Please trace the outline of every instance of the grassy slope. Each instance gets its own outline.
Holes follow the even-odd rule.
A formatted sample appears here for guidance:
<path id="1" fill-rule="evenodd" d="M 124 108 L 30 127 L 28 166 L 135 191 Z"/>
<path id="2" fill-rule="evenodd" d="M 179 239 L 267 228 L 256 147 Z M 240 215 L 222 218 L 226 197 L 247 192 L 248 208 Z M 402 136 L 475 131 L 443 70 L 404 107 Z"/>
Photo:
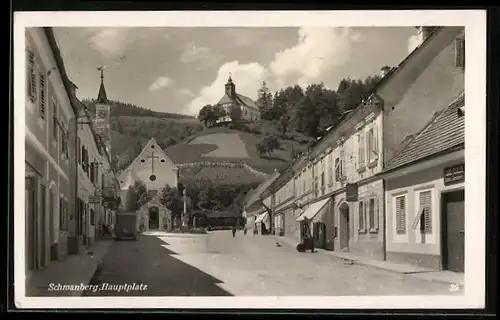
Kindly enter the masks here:
<path id="1" fill-rule="evenodd" d="M 256 169 L 263 172 L 270 173 L 275 169 L 279 169 L 289 164 L 292 160 L 292 150 L 301 151 L 308 146 L 304 143 L 311 140 L 298 133 L 290 133 L 290 138 L 286 139 L 280 138 L 281 148 L 275 151 L 270 155 L 259 155 L 256 146 L 266 135 L 273 134 L 278 134 L 277 129 L 271 124 L 267 122 L 261 122 L 254 125 L 262 133 L 251 133 L 234 130 L 227 128 L 212 128 L 197 132 L 177 145 L 165 149 L 166 154 L 176 163 L 185 163 L 203 161 L 226 162 L 243 162 Z M 219 133 L 238 134 L 244 143 L 249 156 L 245 158 L 238 158 L 208 157 L 203 155 L 218 148 L 216 143 L 221 141 L 214 141 L 214 144 L 190 144 L 194 138 L 201 136 L 207 136 Z"/>

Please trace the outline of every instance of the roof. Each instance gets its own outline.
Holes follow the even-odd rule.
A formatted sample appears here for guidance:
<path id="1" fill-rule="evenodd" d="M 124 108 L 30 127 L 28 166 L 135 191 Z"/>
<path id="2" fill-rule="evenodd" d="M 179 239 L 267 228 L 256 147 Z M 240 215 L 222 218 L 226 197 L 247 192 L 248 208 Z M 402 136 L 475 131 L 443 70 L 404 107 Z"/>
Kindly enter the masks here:
<path id="1" fill-rule="evenodd" d="M 64 87 L 67 93 L 70 98 L 70 102 L 72 107 L 75 114 L 78 114 L 78 106 L 74 104 L 76 98 L 73 93 L 76 87 L 69 79 L 67 75 L 63 59 L 53 31 L 53 27 L 43 27 L 46 36 L 50 47 L 55 59 L 57 67 L 62 79 Z"/>
<path id="2" fill-rule="evenodd" d="M 260 197 L 269 187 L 280 175 L 281 174 L 277 171 L 272 174 L 272 175 L 253 190 L 250 190 L 251 194 L 248 198 L 248 201 L 246 201 L 245 206 L 249 207 L 259 200 Z"/>
<path id="3" fill-rule="evenodd" d="M 236 93 L 236 101 L 240 104 L 256 110 L 258 110 L 258 108 L 255 102 L 250 98 L 246 96 Z M 232 101 L 230 97 L 226 94 L 224 94 L 224 95 L 217 104 L 224 104 L 231 103 Z"/>
<path id="4" fill-rule="evenodd" d="M 416 134 L 410 142 L 406 142 L 407 144 L 387 165 L 384 171 L 392 170 L 405 165 L 411 164 L 418 161 L 447 151 L 463 145 L 465 141 L 465 121 L 464 117 L 459 115 L 459 111 L 465 104 L 463 92 L 459 97 L 443 110 L 437 112 L 429 122 L 420 132 Z"/>
<path id="5" fill-rule="evenodd" d="M 215 211 L 211 211 L 201 212 L 208 218 L 223 218 L 240 217 L 242 213 L 236 210 L 229 210 L 225 209 L 227 210 Z"/>
<path id="6" fill-rule="evenodd" d="M 99 104 L 109 104 L 107 97 L 107 96 L 104 84 L 103 79 L 101 79 L 100 89 L 99 90 L 97 99 L 96 103 Z"/>

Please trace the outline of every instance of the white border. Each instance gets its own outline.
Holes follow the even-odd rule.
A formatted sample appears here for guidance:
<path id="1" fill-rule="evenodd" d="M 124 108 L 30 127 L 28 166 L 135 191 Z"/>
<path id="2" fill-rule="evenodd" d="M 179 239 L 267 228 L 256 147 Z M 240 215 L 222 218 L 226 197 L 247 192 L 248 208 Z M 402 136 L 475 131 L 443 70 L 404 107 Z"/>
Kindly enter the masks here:
<path id="1" fill-rule="evenodd" d="M 148 26 L 152 27 L 171 26 L 185 27 L 228 26 L 244 26 L 249 27 L 276 26 L 416 26 L 420 25 L 465 26 L 467 35 L 465 84 L 466 88 L 466 103 L 472 105 L 475 111 L 466 113 L 466 148 L 465 155 L 468 171 L 466 178 L 466 229 L 465 294 L 461 296 L 390 296 L 322 297 L 175 297 L 168 298 L 154 297 L 109 298 L 75 297 L 45 298 L 25 297 L 24 259 L 23 255 L 25 226 L 23 213 L 14 215 L 15 230 L 14 234 L 15 240 L 14 260 L 17 267 L 15 271 L 15 302 L 18 307 L 31 308 L 271 308 L 292 308 L 303 309 L 326 308 L 330 309 L 345 308 L 474 308 L 484 307 L 485 271 L 485 180 L 486 48 L 486 10 L 406 10 L 392 11 L 313 11 L 211 12 L 207 11 L 149 12 L 14 12 L 14 57 L 23 57 L 25 44 L 24 28 L 38 26 L 72 26 L 91 27 Z M 14 159 L 24 159 L 25 111 L 24 98 L 25 76 L 23 59 L 14 59 L 14 138 Z M 15 165 L 14 170 L 14 200 L 15 212 L 24 212 L 24 193 L 23 165 Z"/>

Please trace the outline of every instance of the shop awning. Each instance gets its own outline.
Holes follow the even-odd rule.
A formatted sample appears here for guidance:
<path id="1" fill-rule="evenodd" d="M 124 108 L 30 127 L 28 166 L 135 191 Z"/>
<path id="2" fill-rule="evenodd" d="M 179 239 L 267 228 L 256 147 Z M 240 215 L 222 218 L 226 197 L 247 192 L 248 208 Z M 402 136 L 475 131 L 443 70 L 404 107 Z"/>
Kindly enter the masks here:
<path id="1" fill-rule="evenodd" d="M 262 222 L 268 213 L 267 212 L 263 212 L 265 213 L 260 214 L 256 219 L 254 223 L 258 223 Z"/>
<path id="2" fill-rule="evenodd" d="M 331 198 L 327 198 L 322 200 L 321 200 L 311 204 L 296 220 L 297 221 L 301 221 L 305 219 L 303 218 L 307 218 L 310 220 L 314 218 L 330 199 Z"/>

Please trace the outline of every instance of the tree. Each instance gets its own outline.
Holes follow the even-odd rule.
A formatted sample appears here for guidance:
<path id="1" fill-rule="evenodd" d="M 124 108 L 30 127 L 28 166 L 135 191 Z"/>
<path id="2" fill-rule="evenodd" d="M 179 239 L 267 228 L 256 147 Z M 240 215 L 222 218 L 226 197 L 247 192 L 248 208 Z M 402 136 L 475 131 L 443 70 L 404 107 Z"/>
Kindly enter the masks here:
<path id="1" fill-rule="evenodd" d="M 241 119 L 242 113 L 241 107 L 239 105 L 233 104 L 230 108 L 230 117 L 232 121 L 237 121 Z"/>
<path id="2" fill-rule="evenodd" d="M 261 155 L 265 153 L 272 155 L 273 151 L 276 149 L 280 147 L 280 143 L 279 139 L 275 136 L 273 135 L 269 135 L 271 136 L 266 136 L 257 146 L 258 151 Z"/>
<path id="3" fill-rule="evenodd" d="M 136 210 L 140 209 L 140 208 L 150 200 L 148 196 L 148 191 L 146 185 L 141 181 L 135 181 L 133 188 L 135 192 L 137 198 L 136 203 Z"/>
<path id="4" fill-rule="evenodd" d="M 164 206 L 170 210 L 173 218 L 180 217 L 181 213 L 183 209 L 182 198 L 177 188 L 173 188 L 167 184 L 162 190 L 160 197 L 160 201 Z"/>
<path id="5" fill-rule="evenodd" d="M 273 98 L 272 94 L 267 86 L 266 82 L 262 82 L 261 87 L 258 89 L 257 96 L 258 97 L 256 103 L 260 111 L 261 117 L 261 119 L 269 120 L 269 114 L 268 114 L 271 108 L 272 108 Z"/>
<path id="6" fill-rule="evenodd" d="M 214 112 L 214 107 L 211 105 L 205 105 L 205 106 L 201 108 L 198 115 L 198 119 L 207 127 L 213 125 L 217 119 Z"/>
<path id="7" fill-rule="evenodd" d="M 124 208 L 126 212 L 136 212 L 137 210 L 137 200 L 138 200 L 136 191 L 133 186 L 130 186 L 127 191 L 126 193 L 126 197 L 125 201 Z"/>
<path id="8" fill-rule="evenodd" d="M 279 129 L 283 137 L 286 137 L 290 123 L 290 116 L 286 113 L 280 117 L 279 125 Z"/>

